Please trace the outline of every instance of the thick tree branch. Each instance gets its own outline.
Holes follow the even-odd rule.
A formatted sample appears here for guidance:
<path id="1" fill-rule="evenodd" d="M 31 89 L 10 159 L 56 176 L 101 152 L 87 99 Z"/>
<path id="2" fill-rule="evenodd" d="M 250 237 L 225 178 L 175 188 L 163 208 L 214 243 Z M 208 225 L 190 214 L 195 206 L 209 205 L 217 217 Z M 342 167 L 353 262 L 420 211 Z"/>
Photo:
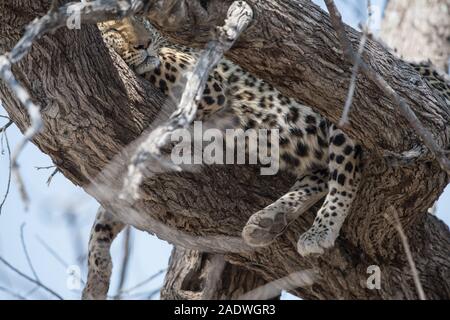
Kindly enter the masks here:
<path id="1" fill-rule="evenodd" d="M 431 60 L 436 67 L 442 72 L 450 74 L 450 47 L 448 43 L 450 36 L 450 2 L 445 0 L 427 0 L 426 5 L 422 2 L 418 1 L 403 0 L 387 1 L 386 15 L 382 25 L 383 39 L 389 46 L 396 49 L 403 57 L 409 61 L 421 62 Z M 415 36 L 413 41 L 411 35 L 412 31 Z M 433 17 L 431 23 L 429 17 Z"/>
<path id="2" fill-rule="evenodd" d="M 234 49 L 225 54 L 246 69 L 273 84 L 286 95 L 294 97 L 313 107 L 325 116 L 338 123 L 343 111 L 337 107 L 345 105 L 353 61 L 346 61 L 340 49 L 341 45 L 328 15 L 310 1 L 276 1 L 262 2 L 255 0 L 249 0 L 256 17 L 247 33 L 243 34 Z M 350 127 L 346 129 L 350 135 L 359 140 L 369 151 L 381 156 L 388 150 L 404 152 L 421 143 L 413 129 L 405 127 L 406 121 L 400 119 L 397 111 L 387 114 L 386 110 L 398 109 L 397 103 L 388 96 L 368 77 L 359 77 L 357 89 L 354 98 L 354 111 L 350 116 Z M 450 128 L 443 123 L 450 118 L 450 112 L 446 106 L 444 99 L 436 99 L 431 90 L 410 65 L 395 57 L 381 44 L 369 38 L 363 58 L 366 64 L 386 79 L 389 85 L 410 107 L 424 125 L 433 123 L 434 128 L 430 129 L 439 146 L 447 146 L 450 141 Z M 207 13 L 195 7 L 189 7 L 186 1 L 180 0 L 164 1 L 180 8 L 184 6 L 184 10 L 172 10 L 171 15 L 177 17 L 170 21 L 161 18 L 165 8 L 149 11 L 149 18 L 163 33 L 174 41 L 193 46 L 203 46 L 210 31 L 214 26 L 222 21 L 230 1 L 209 0 Z M 353 46 L 357 48 L 361 38 L 360 33 L 346 26 L 347 35 Z M 423 110 L 423 104 L 427 106 L 444 121 L 430 121 L 429 113 Z M 380 122 L 391 130 L 379 130 Z"/>
<path id="3" fill-rule="evenodd" d="M 215 254 L 202 253 L 194 250 L 188 250 L 178 247 L 173 249 L 161 294 L 161 299 L 172 300 L 177 300 L 186 299 L 190 300 L 207 299 L 236 300 L 245 294 L 263 286 L 268 282 L 256 273 L 246 269 L 241 266 L 236 266 L 226 262 L 222 264 L 223 260 Z M 217 269 L 217 262 L 220 262 L 220 269 Z M 214 290 L 209 290 L 213 284 Z"/>
<path id="4" fill-rule="evenodd" d="M 83 186 L 119 219 L 140 229 L 155 233 L 160 237 L 177 245 L 203 251 L 206 245 L 211 252 L 219 251 L 230 265 L 250 271 L 264 279 L 264 283 L 280 279 L 299 271 L 313 269 L 321 274 L 311 287 L 292 289 L 294 294 L 307 298 L 414 298 L 416 294 L 413 277 L 403 271 L 409 266 L 395 228 L 386 223 L 384 216 L 387 202 L 398 209 L 424 289 L 429 299 L 450 297 L 449 253 L 450 239 L 448 227 L 426 212 L 440 194 L 449 179 L 436 163 L 421 159 L 406 167 L 392 167 L 376 156 L 390 150 L 399 154 L 420 144 L 407 123 L 400 118 L 395 103 L 387 99 L 375 84 L 363 77 L 358 78 L 348 132 L 363 143 L 369 160 L 365 165 L 362 185 L 347 221 L 334 249 L 322 256 L 302 259 L 294 248 L 300 233 L 310 226 L 314 213 L 310 212 L 299 218 L 276 243 L 266 249 L 244 250 L 237 241 L 249 216 L 272 202 L 289 188 L 293 179 L 287 173 L 272 177 L 259 177 L 257 168 L 241 166 L 205 166 L 194 172 L 156 174 L 143 182 L 140 199 L 125 206 L 113 202 L 121 189 L 127 162 L 134 150 L 124 148 L 137 139 L 154 120 L 165 103 L 164 97 L 146 82 L 134 75 L 116 55 L 105 48 L 95 27 L 83 26 L 82 30 L 59 32 L 46 36 L 36 42 L 29 55 L 13 67 L 13 72 L 42 107 L 43 131 L 34 137 L 33 142 L 57 163 L 63 174 L 76 184 Z M 351 77 L 351 64 L 343 60 L 340 46 L 327 15 L 307 0 L 282 0 L 264 1 L 248 0 L 255 14 L 253 22 L 227 56 L 258 76 L 271 82 L 284 93 L 312 106 L 336 123 L 341 116 Z M 434 96 L 431 90 L 410 67 L 368 39 L 363 60 L 387 80 L 390 86 L 404 98 L 423 123 L 430 129 L 440 145 L 448 144 L 450 114 L 442 100 Z M 177 41 L 199 45 L 208 42 L 212 26 L 222 25 L 231 1 L 209 0 L 207 11 L 195 5 L 196 1 L 183 1 L 185 14 L 178 19 L 167 19 L 174 22 L 163 31 Z M 10 50 L 12 44 L 20 39 L 20 30 L 38 14 L 45 13 L 50 1 L 18 0 L 6 8 L 0 26 L 0 53 Z M 0 82 L 0 96 L 9 115 L 23 132 L 28 126 L 29 120 L 20 103 L 4 84 Z M 369 290 L 365 285 L 368 276 L 367 267 L 378 264 L 383 273 L 382 290 Z M 356 47 L 361 36 L 350 28 L 346 28 L 349 38 Z M 152 8 L 151 17 L 157 23 L 159 14 L 157 8 Z M 171 230 L 180 230 L 191 238 L 180 238 Z M 92 181 L 103 187 L 102 192 L 96 193 Z M 175 5 L 169 10 L 177 18 L 175 1 L 168 1 Z M 164 226 L 168 229 L 155 229 L 155 220 Z M 116 170 L 106 170 L 112 159 Z M 216 239 L 199 243 L 193 240 Z M 227 254 L 223 249 L 234 250 Z"/>
<path id="5" fill-rule="evenodd" d="M 423 142 L 433 154 L 443 170 L 450 175 L 450 160 L 447 153 L 438 145 L 430 131 L 424 127 L 415 114 L 407 104 L 405 100 L 398 95 L 386 81 L 385 79 L 371 69 L 353 50 L 352 45 L 346 34 L 345 27 L 340 14 L 333 0 L 325 0 L 329 13 L 330 11 L 331 21 L 339 37 L 346 58 L 349 62 L 360 66 L 364 74 L 370 79 L 375 82 L 382 92 L 393 101 L 397 104 L 401 113 L 407 120 L 409 124 L 421 138 Z"/>

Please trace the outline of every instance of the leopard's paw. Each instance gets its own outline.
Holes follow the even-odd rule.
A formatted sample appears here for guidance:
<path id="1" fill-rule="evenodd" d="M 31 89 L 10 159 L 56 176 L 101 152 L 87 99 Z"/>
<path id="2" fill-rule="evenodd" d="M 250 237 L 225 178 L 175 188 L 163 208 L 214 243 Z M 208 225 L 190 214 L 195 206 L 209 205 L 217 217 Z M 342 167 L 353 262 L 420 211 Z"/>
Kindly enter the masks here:
<path id="1" fill-rule="evenodd" d="M 323 230 L 319 231 L 313 227 L 309 230 L 300 236 L 299 240 L 297 244 L 297 250 L 301 256 L 306 256 L 312 254 L 323 254 L 325 250 L 330 248 L 334 246 L 335 241 L 337 237 L 337 233 L 335 233 L 330 230 L 325 231 Z"/>
<path id="2" fill-rule="evenodd" d="M 245 242 L 251 246 L 256 247 L 261 247 L 266 246 L 272 243 L 278 236 L 282 234 L 288 224 L 287 222 L 285 213 L 281 212 L 276 212 L 268 210 L 261 210 L 253 215 L 249 220 L 243 230 L 242 235 Z"/>

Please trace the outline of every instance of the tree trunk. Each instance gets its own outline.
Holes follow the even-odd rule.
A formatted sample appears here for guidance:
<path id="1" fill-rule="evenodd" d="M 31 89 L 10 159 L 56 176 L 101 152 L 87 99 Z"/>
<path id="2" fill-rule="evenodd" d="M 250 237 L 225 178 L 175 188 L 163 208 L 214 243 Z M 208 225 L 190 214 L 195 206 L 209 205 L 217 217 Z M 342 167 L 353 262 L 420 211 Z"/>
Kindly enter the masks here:
<path id="1" fill-rule="evenodd" d="M 381 155 L 387 150 L 399 153 L 409 150 L 421 142 L 399 115 L 394 104 L 383 96 L 374 84 L 363 76 L 359 76 L 348 134 L 361 142 L 365 149 L 366 161 L 361 189 L 335 247 L 321 257 L 301 258 L 295 250 L 297 237 L 311 225 L 317 206 L 300 218 L 271 247 L 254 250 L 243 244 L 239 234 L 250 215 L 274 201 L 292 185 L 293 178 L 286 173 L 271 177 L 259 176 L 258 168 L 247 166 L 204 166 L 195 172 L 155 174 L 144 182 L 139 201 L 133 203 L 117 199 L 134 142 L 166 108 L 164 98 L 149 84 L 134 75 L 114 53 L 109 54 L 94 26 L 84 26 L 78 31 L 61 30 L 38 41 L 29 55 L 12 69 L 41 106 L 45 129 L 32 141 L 45 153 L 49 155 L 68 179 L 83 188 L 124 222 L 151 233 L 178 246 L 173 256 L 166 284 L 174 283 L 175 291 L 165 287 L 163 297 L 200 297 L 232 298 L 262 283 L 279 279 L 298 271 L 313 269 L 318 274 L 313 285 L 290 290 L 302 298 L 326 299 L 347 298 L 372 299 L 404 299 L 417 297 L 407 260 L 395 229 L 383 217 L 390 205 L 396 208 L 408 236 L 421 281 L 428 299 L 450 298 L 450 235 L 447 225 L 426 213 L 448 182 L 448 177 L 430 157 L 423 157 L 407 167 L 391 167 Z M 284 93 L 310 105 L 334 122 L 340 118 L 349 84 L 351 66 L 343 60 L 342 51 L 326 14 L 308 0 L 278 0 L 266 1 L 248 0 L 255 12 L 255 21 L 228 56 L 245 68 L 275 85 Z M 364 59 L 398 91 L 443 147 L 450 144 L 450 112 L 443 99 L 433 95 L 432 91 L 408 65 L 396 58 L 375 42 L 369 40 Z M 169 26 L 156 19 L 162 14 L 154 11 L 151 16 L 167 35 L 179 42 L 204 43 L 211 27 L 221 24 L 230 0 L 209 0 L 207 13 L 194 1 L 188 1 L 184 12 L 171 12 L 180 18 L 164 20 L 177 22 Z M 37 15 L 44 15 L 51 1 L 15 0 L 4 4 L 0 34 L 6 38 L 0 41 L 0 53 L 7 51 L 18 39 L 25 25 Z M 21 130 L 25 130 L 29 123 L 25 110 L 4 84 L 0 82 L 0 96 L 8 113 Z M 223 275 L 231 268 L 229 280 L 239 285 L 226 285 L 227 277 L 213 284 L 201 279 L 211 279 L 205 266 L 199 266 L 200 258 L 219 263 L 221 254 L 225 260 Z M 379 266 L 382 273 L 381 289 L 367 289 L 367 268 L 373 265 Z M 357 47 L 359 34 L 348 27 L 349 36 Z M 179 277 L 173 274 L 187 269 L 200 271 Z M 214 285 L 216 293 L 201 291 Z M 187 259 L 192 267 L 181 264 L 179 259 Z"/>
<path id="2" fill-rule="evenodd" d="M 223 260 L 223 256 L 217 254 L 203 253 L 193 250 L 186 250 L 176 246 L 173 250 L 169 263 L 169 267 L 161 293 L 161 299 L 176 300 L 220 299 L 225 300 L 238 299 L 248 292 L 264 285 L 267 282 L 256 273 L 248 270 L 241 266 L 231 264 Z M 279 293 L 274 296 L 280 296 Z"/>
<path id="3" fill-rule="evenodd" d="M 417 62 L 424 61 L 430 59 L 436 67 L 445 72 L 449 72 L 450 54 L 450 0 L 425 0 L 419 1 L 397 0 L 395 1 L 389 1 L 386 9 L 384 21 L 382 25 L 382 37 L 384 41 L 406 59 Z"/>

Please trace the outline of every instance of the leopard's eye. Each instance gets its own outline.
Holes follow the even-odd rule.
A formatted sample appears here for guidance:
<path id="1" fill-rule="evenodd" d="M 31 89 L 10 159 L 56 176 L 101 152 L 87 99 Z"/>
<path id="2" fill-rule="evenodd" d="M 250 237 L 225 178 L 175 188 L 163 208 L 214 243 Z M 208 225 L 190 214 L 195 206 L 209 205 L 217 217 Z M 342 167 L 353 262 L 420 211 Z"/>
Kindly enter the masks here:
<path id="1" fill-rule="evenodd" d="M 143 45 L 136 45 L 132 47 L 136 50 L 144 50 L 145 48 L 145 46 Z"/>

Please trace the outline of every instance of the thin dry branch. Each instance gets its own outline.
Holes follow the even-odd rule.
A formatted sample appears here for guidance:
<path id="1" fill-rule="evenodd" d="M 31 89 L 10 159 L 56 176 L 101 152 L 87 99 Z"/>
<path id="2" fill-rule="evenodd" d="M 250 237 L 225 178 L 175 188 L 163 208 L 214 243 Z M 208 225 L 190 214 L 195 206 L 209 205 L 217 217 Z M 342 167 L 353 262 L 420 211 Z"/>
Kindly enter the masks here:
<path id="1" fill-rule="evenodd" d="M 156 160 L 170 169 L 181 172 L 181 168 L 170 163 L 165 162 L 161 157 L 161 150 L 170 140 L 171 135 L 177 130 L 189 127 L 195 119 L 197 111 L 197 104 L 201 99 L 209 75 L 211 71 L 223 57 L 225 52 L 229 50 L 242 33 L 250 23 L 253 17 L 253 12 L 250 6 L 244 1 L 235 1 L 231 5 L 228 11 L 224 26 L 216 29 L 215 39 L 211 40 L 207 45 L 193 69 L 187 76 L 187 83 L 177 109 L 166 123 L 158 127 L 150 133 L 146 139 L 139 145 L 135 154 L 132 159 L 128 169 L 128 175 L 125 180 L 121 198 L 126 199 L 130 197 L 134 199 L 138 199 L 138 190 L 143 178 L 143 171 L 149 160 Z"/>
<path id="2" fill-rule="evenodd" d="M 11 181 L 12 170 L 11 159 L 11 150 L 8 137 L 7 135 L 6 128 L 2 133 L 1 144 L 3 149 L 3 138 L 4 136 L 7 151 L 9 164 L 8 171 L 7 184 L 5 193 L 3 198 L 0 204 L 0 215 L 1 215 L 4 204 L 5 204 L 8 197 L 10 191 Z M 2 148 L 2 152 L 3 154 L 3 150 Z"/>
<path id="3" fill-rule="evenodd" d="M 403 98 L 399 96 L 391 86 L 387 82 L 387 81 L 372 69 L 360 58 L 354 53 L 351 43 L 346 33 L 342 17 L 333 0 L 325 0 L 330 16 L 331 22 L 337 34 L 339 40 L 342 46 L 345 58 L 351 63 L 354 64 L 358 63 L 364 74 L 375 83 L 384 94 L 398 105 L 400 113 L 402 114 L 430 151 L 434 156 L 442 169 L 450 175 L 450 160 L 447 156 L 447 152 L 438 145 L 430 131 L 426 129 Z"/>
<path id="4" fill-rule="evenodd" d="M 69 266 L 69 264 L 65 261 L 61 257 L 57 252 L 38 235 L 36 235 L 36 238 L 39 243 L 49 252 L 49 254 L 53 256 L 63 267 L 68 268 Z"/>
<path id="5" fill-rule="evenodd" d="M 66 262 L 50 245 L 43 239 L 38 235 L 36 235 L 36 238 L 39 243 L 47 250 L 49 254 L 55 258 L 64 268 L 68 268 L 69 267 L 69 263 Z M 85 281 L 81 277 L 78 277 L 78 279 L 84 286 L 85 282 Z"/>
<path id="6" fill-rule="evenodd" d="M 0 133 L 5 132 L 13 123 L 12 119 L 11 121 L 10 119 L 7 124 L 0 128 Z M 9 119 L 10 118 L 4 117 L 2 115 L 2 119 L 3 118 Z"/>
<path id="7" fill-rule="evenodd" d="M 13 152 L 12 161 L 12 172 L 17 181 L 20 194 L 26 208 L 28 207 L 29 199 L 23 180 L 20 174 L 19 166 L 17 160 L 28 141 L 29 141 L 42 130 L 43 124 L 40 112 L 40 106 L 36 105 L 33 101 L 27 90 L 18 82 L 11 70 L 12 65 L 21 60 L 30 50 L 34 42 L 44 35 L 57 29 L 65 26 L 69 27 L 69 22 L 79 17 L 82 18 L 83 23 L 94 23 L 119 18 L 119 19 L 138 12 L 142 13 L 147 11 L 151 1 L 135 0 L 98 0 L 89 3 L 81 2 L 71 2 L 56 9 L 57 1 L 53 2 L 49 12 L 41 18 L 35 20 L 27 26 L 26 32 L 10 52 L 0 56 L 0 78 L 2 78 L 26 109 L 28 113 L 30 121 L 30 126 L 26 131 L 23 138 L 18 144 Z"/>
<path id="8" fill-rule="evenodd" d="M 412 255 L 407 237 L 404 231 L 396 209 L 391 205 L 390 210 L 392 213 L 392 217 L 386 214 L 385 215 L 386 220 L 392 224 L 398 233 L 400 238 L 411 270 L 412 276 L 414 280 L 415 286 L 420 300 L 427 300 L 420 280 L 418 271 Z"/>
<path id="9" fill-rule="evenodd" d="M 39 167 L 35 167 L 38 171 L 41 170 L 46 170 L 51 169 L 55 168 L 54 169 L 50 175 L 46 182 L 47 186 L 51 186 L 50 185 L 55 175 L 60 172 L 60 169 L 53 165 L 51 166 Z"/>
<path id="10" fill-rule="evenodd" d="M 17 299 L 22 300 L 27 300 L 26 297 L 23 296 L 5 287 L 0 286 L 0 291 L 4 292 L 8 294 Z"/>
<path id="11" fill-rule="evenodd" d="M 356 87 L 357 78 L 359 70 L 360 64 L 361 59 L 362 61 L 362 55 L 368 38 L 369 28 L 371 21 L 372 12 L 371 8 L 371 4 L 370 0 L 367 0 L 367 20 L 365 24 L 362 28 L 362 35 L 360 41 L 359 47 L 357 53 L 358 59 L 355 61 L 352 72 L 349 89 L 340 122 L 339 123 L 339 127 L 343 128 L 348 125 L 349 121 L 349 115 Z"/>
<path id="12" fill-rule="evenodd" d="M 356 83 L 361 59 L 367 39 L 367 29 L 364 29 L 360 42 L 358 52 L 358 58 L 355 63 L 353 67 L 348 94 L 344 107 L 342 116 L 338 126 L 343 127 L 348 125 L 350 109 L 353 101 L 354 94 L 356 87 Z"/>
<path id="13" fill-rule="evenodd" d="M 40 113 L 40 107 L 35 105 L 26 89 L 16 80 L 11 70 L 12 61 L 16 61 L 20 60 L 19 53 L 22 49 L 19 42 L 10 54 L 0 56 L 0 76 L 6 83 L 25 107 L 29 116 L 31 124 L 25 133 L 23 138 L 13 152 L 11 170 L 17 181 L 22 199 L 27 207 L 29 200 L 22 178 L 20 174 L 19 167 L 17 160 L 21 152 L 29 140 L 42 129 L 42 121 Z"/>
<path id="14" fill-rule="evenodd" d="M 148 278 L 129 288 L 121 291 L 119 292 L 121 296 L 126 296 L 131 293 L 135 290 L 147 284 L 161 275 L 167 271 L 167 269 L 163 269 L 148 277 Z"/>
<path id="15" fill-rule="evenodd" d="M 39 171 L 42 170 L 46 170 L 51 169 L 56 167 L 53 165 L 52 166 L 48 166 L 40 167 L 38 166 L 34 168 Z"/>
<path id="16" fill-rule="evenodd" d="M 21 227 L 20 228 L 20 235 L 21 243 L 24 253 L 26 257 L 27 262 L 34 276 L 35 280 L 40 281 L 40 280 L 34 267 L 26 245 L 25 236 L 25 229 L 26 223 L 22 223 Z"/>
<path id="17" fill-rule="evenodd" d="M 21 224 L 20 230 L 20 234 L 21 244 L 28 264 L 31 271 L 32 271 L 34 277 L 37 281 L 41 281 L 40 280 L 34 267 L 26 245 L 25 238 L 25 228 L 26 224 L 25 222 Z M 27 297 L 29 296 L 39 289 L 39 286 L 36 286 L 24 295 Z"/>
<path id="18" fill-rule="evenodd" d="M 123 256 L 121 266 L 121 271 L 119 280 L 119 284 L 116 296 L 115 295 L 114 299 L 119 300 L 121 299 L 121 292 L 123 292 L 123 288 L 125 284 L 128 273 L 129 268 L 128 270 L 129 265 L 131 250 L 132 249 L 131 244 L 131 227 L 127 226 L 125 230 L 123 245 Z"/>
<path id="19" fill-rule="evenodd" d="M 60 170 L 59 168 L 56 168 L 50 175 L 46 182 L 47 186 L 51 186 L 50 185 L 53 180 L 53 179 L 56 175 L 57 174 L 61 171 Z"/>
<path id="20" fill-rule="evenodd" d="M 61 300 L 63 300 L 63 298 L 57 293 L 40 282 L 34 279 L 33 279 L 16 268 L 10 264 L 10 263 L 0 256 L 0 262 L 1 262 L 7 267 L 14 272 L 23 278 L 33 283 L 57 298 Z"/>

